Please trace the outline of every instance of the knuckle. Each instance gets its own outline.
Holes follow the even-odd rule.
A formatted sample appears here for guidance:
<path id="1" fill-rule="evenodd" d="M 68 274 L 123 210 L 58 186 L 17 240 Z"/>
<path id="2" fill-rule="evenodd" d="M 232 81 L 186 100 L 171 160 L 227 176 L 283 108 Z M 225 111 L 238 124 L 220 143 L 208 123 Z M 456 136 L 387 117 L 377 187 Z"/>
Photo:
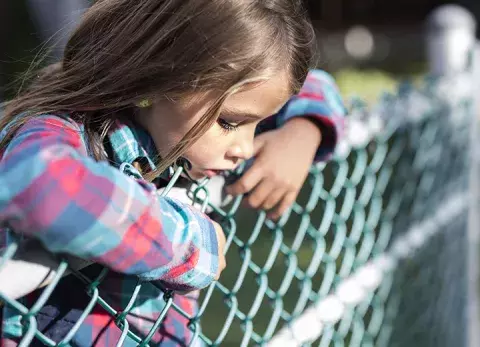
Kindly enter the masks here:
<path id="1" fill-rule="evenodd" d="M 265 172 L 264 178 L 265 177 L 266 177 L 271 181 L 275 183 L 280 183 L 282 180 L 282 178 L 277 172 L 273 171 L 272 172 L 268 171 L 270 172 Z"/>
<path id="2" fill-rule="evenodd" d="M 236 183 L 230 186 L 229 187 L 229 193 L 233 195 L 239 194 L 238 193 L 240 189 L 240 187 L 239 189 L 240 184 L 241 183 L 237 182 Z"/>
<path id="3" fill-rule="evenodd" d="M 292 181 L 285 179 L 280 180 L 282 181 L 282 186 L 284 186 L 286 190 L 290 191 L 294 189 L 294 185 Z"/>
<path id="4" fill-rule="evenodd" d="M 246 181 L 241 181 L 240 183 L 239 181 L 238 187 L 238 191 L 239 193 L 243 193 L 247 191 L 248 189 L 248 185 Z"/>
<path id="5" fill-rule="evenodd" d="M 276 202 L 271 202 L 266 208 L 269 210 L 275 209 L 274 208 L 278 203 L 278 201 L 274 201 Z"/>
<path id="6" fill-rule="evenodd" d="M 278 173 L 270 168 L 264 168 L 262 171 L 262 175 L 263 177 L 267 177 L 272 179 L 278 181 L 281 177 Z"/>
<path id="7" fill-rule="evenodd" d="M 276 205 L 276 201 L 272 200 L 267 201 L 264 205 L 264 207 L 266 210 L 270 210 L 271 209 Z"/>

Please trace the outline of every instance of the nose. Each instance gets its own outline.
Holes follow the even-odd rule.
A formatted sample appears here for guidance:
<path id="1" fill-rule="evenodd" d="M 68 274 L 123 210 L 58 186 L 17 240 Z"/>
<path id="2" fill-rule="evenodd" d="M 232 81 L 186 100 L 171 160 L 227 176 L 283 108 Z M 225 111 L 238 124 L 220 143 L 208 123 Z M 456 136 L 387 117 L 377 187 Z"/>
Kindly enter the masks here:
<path id="1" fill-rule="evenodd" d="M 227 158 L 235 163 L 235 164 L 241 161 L 247 160 L 253 156 L 254 148 L 254 135 L 250 136 L 239 136 L 239 139 L 232 144 L 227 153 Z"/>

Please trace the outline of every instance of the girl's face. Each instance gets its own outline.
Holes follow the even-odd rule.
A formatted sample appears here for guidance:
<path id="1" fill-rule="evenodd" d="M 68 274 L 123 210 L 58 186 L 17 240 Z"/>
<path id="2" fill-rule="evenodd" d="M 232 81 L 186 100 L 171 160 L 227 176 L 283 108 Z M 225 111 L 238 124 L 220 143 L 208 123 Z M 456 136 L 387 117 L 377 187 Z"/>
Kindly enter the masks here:
<path id="1" fill-rule="evenodd" d="M 256 127 L 261 120 L 278 112 L 290 97 L 288 79 L 286 74 L 279 74 L 273 78 L 246 90 L 240 91 L 226 99 L 220 116 L 217 122 L 182 155 L 191 162 L 193 168 L 188 172 L 192 178 L 197 179 L 207 176 L 211 177 L 224 170 L 231 170 L 243 161 L 253 156 L 254 152 L 253 140 Z M 187 102 L 158 101 L 138 115 L 138 120 L 146 129 L 150 133 L 161 156 L 165 156 L 183 137 L 203 115 L 212 101 L 204 98 L 193 98 Z"/>

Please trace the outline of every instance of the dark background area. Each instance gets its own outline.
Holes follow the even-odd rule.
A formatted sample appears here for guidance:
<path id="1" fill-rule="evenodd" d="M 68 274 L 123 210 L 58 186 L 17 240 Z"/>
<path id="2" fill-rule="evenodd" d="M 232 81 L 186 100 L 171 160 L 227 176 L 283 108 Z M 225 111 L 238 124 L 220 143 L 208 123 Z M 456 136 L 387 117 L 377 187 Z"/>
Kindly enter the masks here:
<path id="1" fill-rule="evenodd" d="M 363 70 L 372 69 L 395 75 L 408 75 L 421 73 L 425 68 L 423 27 L 426 16 L 437 6 L 448 3 L 456 3 L 466 7 L 474 13 L 478 20 L 480 16 L 480 0 L 459 0 L 452 2 L 441 0 L 406 0 L 396 1 L 374 0 L 306 0 L 307 7 L 318 33 L 319 67 L 333 73 L 349 69 Z M 18 85 L 15 81 L 29 66 L 42 44 L 42 40 L 37 33 L 37 29 L 29 14 L 24 0 L 2 0 L 0 4 L 0 61 L 0 84 L 6 98 L 13 96 Z M 372 52 L 365 58 L 352 57 L 345 48 L 346 36 L 351 29 L 359 26 L 367 30 L 372 35 L 374 46 Z"/>

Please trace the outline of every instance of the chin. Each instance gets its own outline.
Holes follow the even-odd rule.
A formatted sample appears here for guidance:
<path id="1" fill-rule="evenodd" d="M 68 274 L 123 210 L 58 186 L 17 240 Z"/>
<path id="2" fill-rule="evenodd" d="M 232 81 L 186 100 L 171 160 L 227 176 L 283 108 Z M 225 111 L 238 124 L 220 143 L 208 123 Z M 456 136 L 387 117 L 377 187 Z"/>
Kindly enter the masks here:
<path id="1" fill-rule="evenodd" d="M 204 178 L 207 176 L 204 173 L 192 170 L 193 171 L 188 171 L 188 176 L 196 180 L 199 180 Z M 185 174 L 184 176 L 186 176 Z"/>
<path id="2" fill-rule="evenodd" d="M 198 180 L 203 179 L 207 177 L 205 174 L 200 174 L 196 173 L 198 174 L 191 174 L 190 176 L 196 180 Z"/>

